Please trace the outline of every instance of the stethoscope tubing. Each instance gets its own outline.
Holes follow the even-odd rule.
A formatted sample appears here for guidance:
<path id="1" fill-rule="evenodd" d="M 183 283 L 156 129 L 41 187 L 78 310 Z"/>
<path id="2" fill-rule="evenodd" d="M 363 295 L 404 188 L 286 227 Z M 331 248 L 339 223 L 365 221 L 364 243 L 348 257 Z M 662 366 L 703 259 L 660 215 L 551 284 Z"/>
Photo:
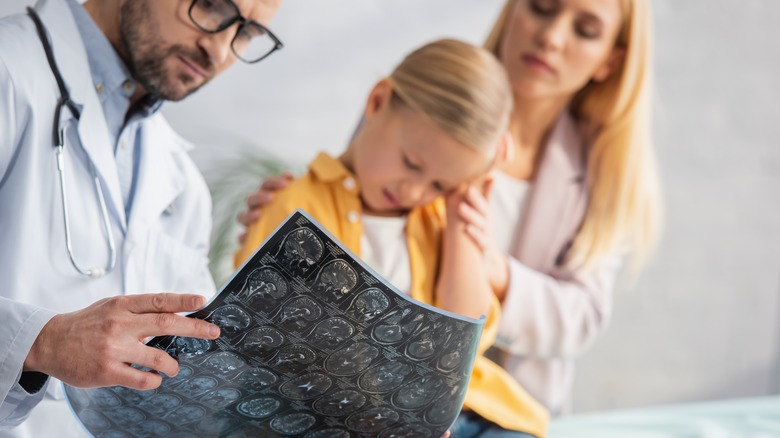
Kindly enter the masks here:
<path id="1" fill-rule="evenodd" d="M 66 171 L 64 152 L 64 148 L 66 141 L 66 128 L 60 128 L 62 110 L 67 107 L 77 121 L 80 119 L 81 113 L 71 98 L 55 60 L 51 46 L 48 41 L 46 30 L 40 18 L 33 8 L 28 7 L 27 12 L 35 24 L 38 36 L 42 44 L 51 70 L 57 83 L 61 96 L 58 102 L 54 117 L 53 132 L 53 142 L 60 185 L 66 248 L 71 263 L 80 274 L 93 278 L 100 278 L 112 272 L 116 268 L 117 251 L 101 183 L 93 164 L 89 163 L 91 175 L 98 200 L 105 234 L 109 251 L 109 259 L 107 265 L 103 268 L 82 268 L 75 258 L 70 230 L 70 225 L 65 175 Z"/>

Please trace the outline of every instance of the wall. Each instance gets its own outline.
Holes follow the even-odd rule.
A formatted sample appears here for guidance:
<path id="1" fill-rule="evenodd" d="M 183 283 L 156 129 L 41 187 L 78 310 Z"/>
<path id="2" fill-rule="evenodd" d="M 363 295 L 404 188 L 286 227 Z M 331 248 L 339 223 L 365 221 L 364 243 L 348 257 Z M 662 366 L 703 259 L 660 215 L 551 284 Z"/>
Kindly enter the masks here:
<path id="1" fill-rule="evenodd" d="M 719 398 L 752 396 L 780 392 L 780 257 L 776 249 L 780 241 L 780 111 L 775 98 L 780 95 L 780 61 L 778 53 L 780 4 L 773 0 L 660 0 L 654 2 L 657 46 L 656 137 L 666 193 L 666 231 L 655 259 L 633 286 L 623 285 L 618 293 L 611 328 L 582 360 L 575 391 L 575 410 L 583 411 Z M 261 154 L 273 153 L 299 166 L 308 161 L 316 150 L 341 151 L 360 113 L 366 93 L 407 51 L 425 41 L 442 36 L 454 36 L 474 42 L 482 40 L 500 5 L 500 0 L 374 0 L 286 1 L 272 27 L 285 43 L 285 49 L 256 66 L 238 66 L 183 103 L 168 105 L 165 111 L 174 127 L 200 146 L 197 156 L 204 162 L 225 148 L 241 144 L 253 144 Z M 0 2 L 0 15 L 23 9 L 23 0 Z"/>

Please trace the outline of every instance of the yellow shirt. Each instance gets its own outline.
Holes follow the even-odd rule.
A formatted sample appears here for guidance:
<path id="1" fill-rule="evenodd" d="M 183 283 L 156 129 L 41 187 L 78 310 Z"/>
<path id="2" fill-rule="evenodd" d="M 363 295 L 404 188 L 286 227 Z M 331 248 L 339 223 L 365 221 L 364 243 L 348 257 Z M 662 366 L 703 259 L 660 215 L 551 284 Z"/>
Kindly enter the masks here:
<path id="1" fill-rule="evenodd" d="M 321 153 L 310 165 L 307 173 L 276 194 L 273 202 L 264 208 L 260 221 L 249 228 L 246 241 L 234 258 L 235 265 L 240 266 L 284 219 L 297 208 L 304 209 L 347 246 L 351 251 L 359 256 L 362 231 L 362 210 L 358 187 L 353 175 L 336 159 Z M 494 343 L 497 331 L 500 306 L 495 298 L 493 309 L 486 321 L 464 406 L 505 429 L 521 431 L 540 437 L 545 436 L 549 417 L 545 409 L 537 402 L 502 368 L 482 355 Z M 443 200 L 439 199 L 430 205 L 409 212 L 406 232 L 412 281 L 411 297 L 421 302 L 437 305 L 434 295 L 445 217 Z"/>

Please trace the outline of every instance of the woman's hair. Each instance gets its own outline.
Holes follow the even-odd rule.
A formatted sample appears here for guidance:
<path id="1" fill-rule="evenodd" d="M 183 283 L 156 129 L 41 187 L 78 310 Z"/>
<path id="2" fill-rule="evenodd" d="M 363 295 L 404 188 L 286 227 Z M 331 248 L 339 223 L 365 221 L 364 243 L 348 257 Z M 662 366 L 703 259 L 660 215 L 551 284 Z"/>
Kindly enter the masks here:
<path id="1" fill-rule="evenodd" d="M 438 127 L 466 146 L 474 150 L 495 153 L 495 147 L 508 128 L 513 104 L 511 89 L 506 73 L 501 63 L 487 50 L 457 40 L 443 39 L 425 45 L 409 54 L 395 69 L 389 78 L 393 86 L 393 106 L 407 107 L 424 115 Z"/>
<path id="2" fill-rule="evenodd" d="M 626 50 L 622 66 L 603 82 L 592 81 L 575 94 L 570 106 L 573 115 L 585 124 L 588 135 L 587 170 L 589 202 L 581 228 L 573 244 L 568 260 L 573 266 L 590 267 L 606 255 L 628 245 L 633 253 L 633 267 L 638 267 L 654 245 L 660 226 L 660 191 L 655 158 L 651 141 L 651 83 L 652 33 L 648 0 L 620 0 L 623 17 L 622 24 L 615 46 Z M 507 0 L 483 47 L 498 56 L 502 37 L 516 0 Z"/>

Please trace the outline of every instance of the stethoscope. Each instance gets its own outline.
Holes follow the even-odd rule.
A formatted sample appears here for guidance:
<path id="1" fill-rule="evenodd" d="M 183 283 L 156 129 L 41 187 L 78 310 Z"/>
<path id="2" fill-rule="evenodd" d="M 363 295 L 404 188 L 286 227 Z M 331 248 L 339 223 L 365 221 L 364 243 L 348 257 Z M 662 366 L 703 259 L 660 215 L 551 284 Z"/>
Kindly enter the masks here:
<path id="1" fill-rule="evenodd" d="M 56 80 L 61 95 L 56 107 L 53 128 L 53 140 L 60 183 L 60 190 L 63 209 L 63 218 L 66 246 L 71 263 L 80 274 L 93 278 L 99 278 L 113 271 L 116 265 L 116 247 L 109 220 L 107 208 L 102 189 L 94 165 L 90 164 L 90 170 L 101 211 L 104 229 L 107 236 L 109 251 L 109 258 L 107 266 L 103 268 L 96 267 L 84 269 L 76 261 L 72 248 L 72 241 L 70 233 L 68 207 L 66 192 L 64 151 L 66 132 L 65 128 L 60 128 L 61 115 L 66 106 L 77 122 L 80 118 L 80 110 L 72 100 L 53 56 L 52 48 L 48 42 L 46 30 L 37 13 L 32 8 L 28 7 L 27 12 L 35 24 L 39 38 L 42 43 L 50 68 Z"/>

